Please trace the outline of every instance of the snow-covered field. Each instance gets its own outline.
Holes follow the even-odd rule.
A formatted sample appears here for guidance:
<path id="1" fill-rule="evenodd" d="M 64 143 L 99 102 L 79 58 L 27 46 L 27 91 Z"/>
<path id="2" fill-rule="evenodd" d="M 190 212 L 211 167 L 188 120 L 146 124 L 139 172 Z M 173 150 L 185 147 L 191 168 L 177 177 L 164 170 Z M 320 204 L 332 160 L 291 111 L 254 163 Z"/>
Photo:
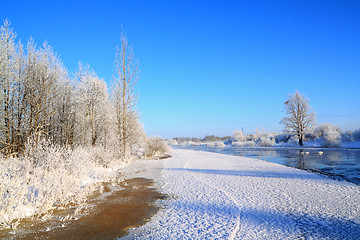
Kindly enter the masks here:
<path id="1" fill-rule="evenodd" d="M 205 152 L 199 152 L 187 150 L 173 150 L 172 158 L 156 161 L 138 161 L 123 171 L 132 176 L 139 175 L 155 179 L 157 185 L 169 198 L 159 201 L 163 208 L 145 225 L 136 229 L 132 229 L 130 235 L 123 239 L 276 239 L 359 239 L 360 233 L 360 187 L 346 182 L 340 182 L 312 173 L 264 161 L 242 157 L 238 157 Z"/>

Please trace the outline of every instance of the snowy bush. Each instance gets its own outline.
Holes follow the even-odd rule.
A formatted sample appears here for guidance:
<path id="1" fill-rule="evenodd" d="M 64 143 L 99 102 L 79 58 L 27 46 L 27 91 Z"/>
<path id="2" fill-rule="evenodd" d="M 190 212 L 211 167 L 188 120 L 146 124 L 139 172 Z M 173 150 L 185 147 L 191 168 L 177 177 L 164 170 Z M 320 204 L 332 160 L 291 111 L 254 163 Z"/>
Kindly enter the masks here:
<path id="1" fill-rule="evenodd" d="M 225 144 L 222 142 L 215 142 L 214 145 L 216 147 L 225 147 Z"/>
<path id="2" fill-rule="evenodd" d="M 340 147 L 341 143 L 341 135 L 340 128 L 336 126 L 329 124 L 323 124 L 321 125 L 315 129 L 314 134 L 317 138 L 319 138 L 323 147 Z"/>
<path id="3" fill-rule="evenodd" d="M 87 197 L 92 193 L 99 188 L 99 182 L 104 181 L 109 181 L 115 178 L 116 170 L 123 165 L 115 159 L 112 154 L 101 148 L 77 148 L 73 150 L 67 148 L 63 148 L 52 144 L 48 141 L 43 139 L 37 142 L 31 141 L 27 143 L 26 150 L 23 155 L 19 157 L 1 158 L 0 161 L 0 227 L 16 226 L 17 221 L 22 218 L 29 217 L 41 218 L 50 213 L 49 211 L 56 208 L 73 204 L 79 209 L 85 206 Z"/>
<path id="4" fill-rule="evenodd" d="M 149 138 L 147 141 L 147 142 L 144 155 L 145 158 L 155 158 L 161 156 L 165 154 L 170 153 L 171 149 L 170 148 L 165 142 L 165 141 L 158 137 L 153 137 L 155 138 Z"/>
<path id="5" fill-rule="evenodd" d="M 276 144 L 275 139 L 275 138 L 264 137 L 260 137 L 257 142 L 256 141 L 257 146 L 262 147 L 268 147 L 272 146 Z"/>
<path id="6" fill-rule="evenodd" d="M 254 136 L 253 135 L 254 140 L 258 140 L 262 135 L 258 127 L 256 127 L 256 130 Z"/>
<path id="7" fill-rule="evenodd" d="M 236 142 L 244 142 L 246 141 L 246 137 L 244 135 L 242 131 L 236 130 L 235 130 L 233 134 L 233 140 Z"/>

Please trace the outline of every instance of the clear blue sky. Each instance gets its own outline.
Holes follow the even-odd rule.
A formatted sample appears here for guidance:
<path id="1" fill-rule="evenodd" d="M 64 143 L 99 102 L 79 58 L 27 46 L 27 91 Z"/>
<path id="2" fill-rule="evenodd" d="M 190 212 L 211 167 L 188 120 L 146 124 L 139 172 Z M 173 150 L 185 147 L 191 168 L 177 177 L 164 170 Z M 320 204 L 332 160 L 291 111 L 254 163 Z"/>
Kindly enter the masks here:
<path id="1" fill-rule="evenodd" d="M 165 137 L 184 136 L 231 135 L 234 130 L 243 128 L 246 134 L 254 132 L 256 127 L 269 131 L 281 131 L 280 119 L 284 116 L 283 103 L 288 94 L 297 90 L 309 97 L 311 105 L 317 113 L 319 123 L 329 123 L 340 126 L 343 131 L 360 128 L 360 2 L 355 0 L 293 1 L 212 1 L 132 1 L 20 1 L 0 0 L 0 19 L 8 18 L 24 44 L 31 35 L 39 45 L 46 40 L 54 48 L 70 71 L 74 71 L 79 60 L 90 64 L 100 77 L 109 82 L 113 71 L 115 48 L 119 43 L 122 24 L 140 64 L 141 74 L 137 87 L 139 98 L 139 109 L 147 134 Z"/>

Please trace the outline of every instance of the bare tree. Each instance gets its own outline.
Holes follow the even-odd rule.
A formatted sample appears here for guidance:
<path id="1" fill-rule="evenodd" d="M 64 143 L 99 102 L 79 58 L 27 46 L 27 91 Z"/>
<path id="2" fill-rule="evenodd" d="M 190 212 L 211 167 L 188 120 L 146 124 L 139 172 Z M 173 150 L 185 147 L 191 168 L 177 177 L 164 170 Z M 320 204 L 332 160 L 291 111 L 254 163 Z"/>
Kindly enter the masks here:
<path id="1" fill-rule="evenodd" d="M 115 64 L 115 75 L 113 78 L 114 86 L 114 90 L 113 94 L 115 110 L 118 140 L 120 147 L 120 155 L 123 160 L 127 158 L 130 152 L 128 139 L 130 138 L 131 134 L 130 129 L 134 120 L 134 116 L 136 116 L 136 110 L 137 96 L 134 91 L 134 86 L 138 79 L 139 70 L 138 63 L 135 58 L 131 46 L 129 46 L 127 38 L 123 32 L 121 36 L 121 46 L 116 48 Z"/>
<path id="2" fill-rule="evenodd" d="M 315 114 L 311 108 L 309 104 L 309 99 L 305 96 L 297 91 L 292 95 L 290 94 L 286 101 L 284 102 L 285 112 L 288 115 L 281 120 L 281 124 L 284 125 L 286 131 L 294 134 L 298 137 L 300 146 L 303 146 L 303 140 L 304 136 L 311 128 L 315 123 Z"/>

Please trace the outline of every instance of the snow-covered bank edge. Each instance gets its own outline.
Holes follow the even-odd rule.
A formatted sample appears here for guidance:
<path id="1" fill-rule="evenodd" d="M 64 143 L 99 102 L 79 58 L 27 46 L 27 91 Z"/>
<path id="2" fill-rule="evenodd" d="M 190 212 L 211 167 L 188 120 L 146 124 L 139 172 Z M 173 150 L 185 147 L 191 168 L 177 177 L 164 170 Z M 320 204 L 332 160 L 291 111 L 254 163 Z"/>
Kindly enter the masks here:
<path id="1" fill-rule="evenodd" d="M 155 180 L 164 194 L 170 197 L 165 200 L 159 200 L 158 204 L 163 207 L 146 225 L 130 230 L 130 234 L 122 239 L 158 239 L 204 237 L 214 238 L 223 237 L 230 239 L 254 238 L 263 239 L 289 238 L 302 236 L 315 237 L 341 237 L 346 236 L 352 240 L 360 231 L 360 211 L 357 206 L 360 199 L 360 188 L 353 184 L 345 182 L 338 182 L 322 176 L 282 165 L 254 159 L 212 153 L 187 150 L 173 150 L 173 158 L 152 162 L 143 163 L 134 168 L 140 175 L 142 170 L 148 177 L 150 169 L 156 170 L 151 174 L 156 176 Z M 262 216 L 260 212 L 270 213 Z"/>

